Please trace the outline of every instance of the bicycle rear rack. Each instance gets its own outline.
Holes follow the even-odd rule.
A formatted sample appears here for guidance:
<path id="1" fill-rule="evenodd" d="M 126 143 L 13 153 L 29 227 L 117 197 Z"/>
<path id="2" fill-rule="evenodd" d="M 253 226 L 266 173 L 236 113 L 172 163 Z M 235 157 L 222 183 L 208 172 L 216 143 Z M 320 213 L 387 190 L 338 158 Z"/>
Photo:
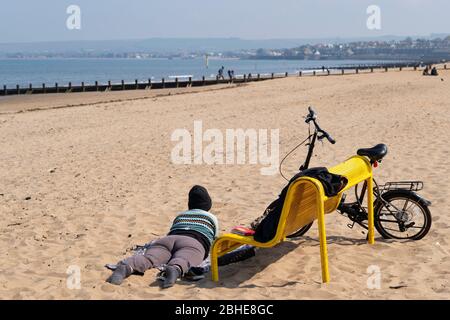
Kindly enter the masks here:
<path id="1" fill-rule="evenodd" d="M 424 183 L 421 181 L 401 181 L 397 182 L 388 182 L 381 186 L 380 185 L 380 189 L 384 191 L 397 190 L 398 190 L 419 191 L 423 189 Z"/>

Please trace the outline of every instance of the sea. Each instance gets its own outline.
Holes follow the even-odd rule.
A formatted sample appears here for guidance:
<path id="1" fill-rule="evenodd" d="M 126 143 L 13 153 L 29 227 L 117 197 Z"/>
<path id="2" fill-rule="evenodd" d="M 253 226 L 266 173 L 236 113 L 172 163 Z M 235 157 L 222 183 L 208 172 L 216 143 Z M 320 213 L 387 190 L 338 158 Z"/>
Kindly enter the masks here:
<path id="1" fill-rule="evenodd" d="M 54 86 L 55 82 L 61 85 L 67 85 L 70 81 L 74 86 L 83 82 L 87 85 L 96 83 L 104 84 L 109 81 L 113 83 L 140 81 L 160 81 L 163 77 L 167 82 L 177 77 L 181 79 L 191 77 L 193 79 L 214 78 L 222 66 L 224 67 L 224 77 L 228 76 L 228 70 L 233 70 L 236 76 L 245 74 L 296 73 L 302 70 L 313 70 L 325 67 L 330 69 L 344 67 L 362 65 L 376 65 L 396 62 L 388 60 L 275 60 L 210 59 L 207 61 L 201 58 L 187 59 L 98 59 L 84 58 L 82 59 L 0 59 L 0 86 L 14 87 L 18 85 L 22 87 L 31 85 L 40 87 L 44 83 L 48 86 Z"/>

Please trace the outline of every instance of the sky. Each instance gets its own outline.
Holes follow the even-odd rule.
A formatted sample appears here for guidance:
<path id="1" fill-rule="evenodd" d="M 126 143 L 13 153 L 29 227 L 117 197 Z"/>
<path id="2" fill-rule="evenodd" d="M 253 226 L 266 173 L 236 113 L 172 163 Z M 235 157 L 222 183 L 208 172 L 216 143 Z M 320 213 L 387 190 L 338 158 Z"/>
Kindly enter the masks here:
<path id="1" fill-rule="evenodd" d="M 450 33 L 450 0 L 188 0 L 54 0 L 15 0 L 1 2 L 0 11 L 0 43 L 47 41 L 140 39 L 157 37 L 164 38 L 222 38 L 237 37 L 245 39 L 305 38 L 356 37 L 365 37 L 387 35 L 412 36 L 428 35 L 432 33 Z M 81 29 L 69 30 L 65 24 L 69 16 L 66 11 L 70 5 L 77 5 L 81 10 Z M 369 5 L 376 5 L 380 8 L 381 30 L 368 30 L 366 22 L 369 17 L 366 11 Z"/>

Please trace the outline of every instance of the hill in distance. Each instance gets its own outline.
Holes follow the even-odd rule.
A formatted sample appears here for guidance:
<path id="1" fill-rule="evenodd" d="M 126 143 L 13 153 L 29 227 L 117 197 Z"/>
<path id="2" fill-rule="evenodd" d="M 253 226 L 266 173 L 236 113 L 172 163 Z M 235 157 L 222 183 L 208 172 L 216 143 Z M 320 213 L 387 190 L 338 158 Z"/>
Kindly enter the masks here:
<path id="1" fill-rule="evenodd" d="M 134 52 L 170 53 L 187 52 L 219 52 L 245 50 L 260 49 L 276 49 L 291 48 L 307 44 L 330 43 L 345 43 L 359 41 L 382 41 L 401 40 L 406 37 L 403 36 L 386 35 L 388 36 L 352 38 L 341 38 L 337 37 L 333 38 L 287 39 L 274 39 L 252 40 L 237 38 L 152 38 L 146 39 L 124 40 L 72 41 L 39 42 L 21 43 L 0 43 L 0 54 L 21 53 L 55 53 L 78 52 L 109 52 L 113 53 Z M 423 38 L 427 39 L 448 36 L 443 34 L 431 34 L 433 35 L 422 37 L 415 36 L 411 38 Z"/>

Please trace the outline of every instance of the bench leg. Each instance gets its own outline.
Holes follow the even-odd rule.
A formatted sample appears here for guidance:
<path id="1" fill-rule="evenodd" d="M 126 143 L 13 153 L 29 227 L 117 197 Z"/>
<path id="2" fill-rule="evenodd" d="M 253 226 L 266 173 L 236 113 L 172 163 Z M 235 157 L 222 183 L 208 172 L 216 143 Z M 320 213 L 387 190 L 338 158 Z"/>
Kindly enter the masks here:
<path id="1" fill-rule="evenodd" d="M 217 247 L 214 242 L 211 251 L 211 258 L 210 256 L 211 262 L 211 269 L 212 279 L 214 282 L 218 282 L 219 280 L 218 259 L 217 249 Z"/>
<path id="2" fill-rule="evenodd" d="M 322 199 L 317 203 L 318 211 L 318 224 L 320 243 L 321 266 L 322 268 L 322 279 L 323 283 L 328 283 L 330 280 L 328 266 L 327 243 L 326 237 L 325 224 L 324 204 Z"/>
<path id="3" fill-rule="evenodd" d="M 369 244 L 374 244 L 375 242 L 374 218 L 373 207 L 373 180 L 371 176 L 367 181 L 367 198 L 368 218 L 368 225 L 369 231 L 368 238 Z"/>
<path id="4" fill-rule="evenodd" d="M 368 203 L 367 202 L 368 208 L 368 240 L 369 244 L 374 244 L 374 211 L 373 204 L 374 200 L 373 193 L 373 180 L 371 176 L 368 180 L 367 178 L 368 190 L 367 188 L 368 195 L 367 199 Z"/>

